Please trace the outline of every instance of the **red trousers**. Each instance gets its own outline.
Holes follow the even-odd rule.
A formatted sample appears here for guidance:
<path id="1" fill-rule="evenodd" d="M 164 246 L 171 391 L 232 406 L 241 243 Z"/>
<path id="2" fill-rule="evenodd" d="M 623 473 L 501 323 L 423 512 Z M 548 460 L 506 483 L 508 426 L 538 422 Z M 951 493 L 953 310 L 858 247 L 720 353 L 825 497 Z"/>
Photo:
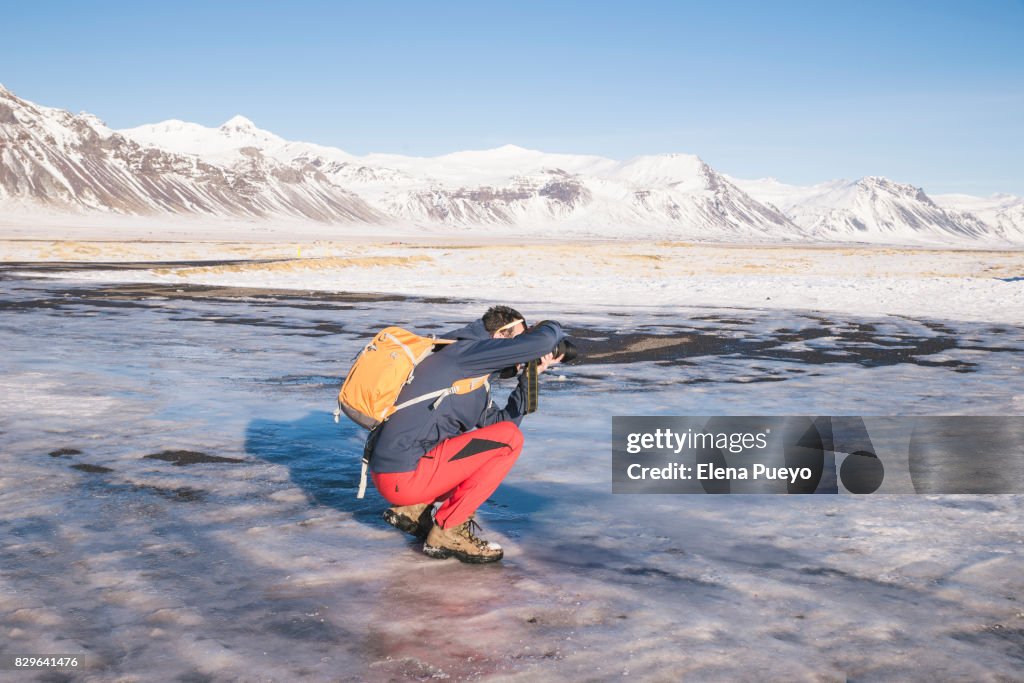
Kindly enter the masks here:
<path id="1" fill-rule="evenodd" d="M 416 471 L 396 473 L 372 473 L 372 479 L 380 494 L 392 504 L 402 506 L 445 500 L 435 513 L 435 522 L 443 528 L 452 528 L 466 521 L 495 490 L 514 464 L 522 449 L 523 437 L 518 427 L 511 421 L 497 423 L 453 437 L 441 442 L 419 460 Z"/>

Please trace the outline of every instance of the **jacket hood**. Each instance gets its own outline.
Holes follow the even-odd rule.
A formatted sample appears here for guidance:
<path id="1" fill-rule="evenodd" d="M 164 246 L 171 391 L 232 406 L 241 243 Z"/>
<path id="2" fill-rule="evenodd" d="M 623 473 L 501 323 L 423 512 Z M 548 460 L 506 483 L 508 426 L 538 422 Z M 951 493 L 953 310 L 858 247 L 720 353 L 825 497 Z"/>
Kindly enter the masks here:
<path id="1" fill-rule="evenodd" d="M 478 319 L 466 326 L 443 334 L 440 338 L 449 339 L 472 340 L 483 340 L 490 339 L 491 335 L 486 329 L 482 320 Z"/>

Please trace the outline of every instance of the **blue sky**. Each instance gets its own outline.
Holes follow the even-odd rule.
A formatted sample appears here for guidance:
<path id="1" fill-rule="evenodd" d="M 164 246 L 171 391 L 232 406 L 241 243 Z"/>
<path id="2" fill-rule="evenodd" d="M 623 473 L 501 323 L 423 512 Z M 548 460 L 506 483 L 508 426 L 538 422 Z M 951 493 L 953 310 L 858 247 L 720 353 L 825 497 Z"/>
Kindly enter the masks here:
<path id="1" fill-rule="evenodd" d="M 381 152 L 426 155 L 512 144 L 548 151 L 598 154 L 615 158 L 662 152 L 693 152 L 721 171 L 740 177 L 772 176 L 796 184 L 880 174 L 922 186 L 929 192 L 1024 193 L 1024 1 L 967 2 L 516 2 L 512 3 L 402 2 L 75 2 L 9 3 L 3 13 L 0 82 L 20 96 L 45 105 L 94 113 L 116 128 L 177 118 L 214 126 L 239 113 L 281 136 L 336 146 L 353 153 Z"/>

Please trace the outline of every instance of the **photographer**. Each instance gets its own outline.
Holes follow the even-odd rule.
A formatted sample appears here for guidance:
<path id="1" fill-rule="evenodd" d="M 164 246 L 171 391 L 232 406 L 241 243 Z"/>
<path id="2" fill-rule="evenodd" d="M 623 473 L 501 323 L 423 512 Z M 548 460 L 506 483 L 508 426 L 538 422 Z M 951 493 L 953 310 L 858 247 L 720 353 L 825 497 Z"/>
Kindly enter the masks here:
<path id="1" fill-rule="evenodd" d="M 385 521 L 402 530 L 425 538 L 423 550 L 428 556 L 441 559 L 453 556 L 464 562 L 483 563 L 502 559 L 502 547 L 475 536 L 474 511 L 492 494 L 516 461 L 524 441 L 518 425 L 531 408 L 531 393 L 536 391 L 536 373 L 522 371 L 518 385 L 501 410 L 492 403 L 485 376 L 535 361 L 537 374 L 563 359 L 552 354 L 566 336 L 557 322 L 545 321 L 528 330 L 521 314 L 507 306 L 493 306 L 478 321 L 443 336 L 456 341 L 428 356 L 417 366 L 412 381 L 403 388 L 399 402 L 443 389 L 461 378 L 483 376 L 481 389 L 449 395 L 435 402 L 423 401 L 396 413 L 369 436 L 368 445 L 373 482 L 383 497 L 395 506 L 384 512 Z M 431 510 L 437 501 L 443 501 L 431 521 Z"/>

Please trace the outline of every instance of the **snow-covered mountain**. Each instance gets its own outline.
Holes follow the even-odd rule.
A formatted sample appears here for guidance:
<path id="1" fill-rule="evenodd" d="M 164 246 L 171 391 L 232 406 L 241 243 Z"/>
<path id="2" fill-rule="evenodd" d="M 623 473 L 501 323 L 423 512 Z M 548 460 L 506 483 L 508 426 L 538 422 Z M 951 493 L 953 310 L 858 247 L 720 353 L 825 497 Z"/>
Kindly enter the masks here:
<path id="1" fill-rule="evenodd" d="M 345 187 L 365 198 L 373 207 L 397 221 L 424 226 L 469 229 L 491 226 L 511 226 L 522 232 L 558 234 L 570 233 L 612 237 L 643 235 L 752 239 L 805 237 L 802 231 L 779 212 L 752 199 L 695 156 L 677 154 L 640 157 L 623 163 L 598 156 L 550 154 L 510 145 L 490 150 L 459 152 L 430 159 L 379 154 L 359 158 L 337 149 L 306 143 L 287 141 L 237 116 L 219 128 L 208 128 L 176 120 L 119 131 L 144 146 L 198 156 L 210 163 L 226 163 L 250 145 L 281 164 L 315 168 L 340 187 Z"/>
<path id="2" fill-rule="evenodd" d="M 34 206 L 131 214 L 192 213 L 219 216 L 287 216 L 322 221 L 380 223 L 386 218 L 355 195 L 337 186 L 316 168 L 282 164 L 262 154 L 258 146 L 240 146 L 233 158 L 220 164 L 199 156 L 145 145 L 107 128 L 98 118 L 41 106 L 22 100 L 0 86 L 0 201 L 23 208 Z M 224 134 L 235 134 L 230 127 Z"/>
<path id="3" fill-rule="evenodd" d="M 1024 240 L 1024 198 L 1009 194 L 1000 193 L 985 197 L 978 197 L 962 194 L 951 194 L 935 195 L 933 198 L 937 204 L 948 210 L 967 212 L 977 217 L 990 226 L 1002 231 L 1011 239 Z"/>
<path id="4" fill-rule="evenodd" d="M 254 147 L 263 149 L 284 145 L 286 141 L 271 133 L 257 128 L 251 121 L 241 116 L 235 116 L 217 129 L 208 128 L 198 124 L 174 120 L 117 131 L 126 137 L 148 147 L 158 148 L 179 154 L 200 155 L 206 157 L 235 152 L 245 147 Z"/>
<path id="5" fill-rule="evenodd" d="M 836 180 L 811 186 L 791 186 L 771 178 L 756 180 L 733 180 L 749 194 L 768 205 L 777 207 L 792 221 L 806 230 L 816 239 L 892 243 L 909 243 L 1013 239 L 1018 236 L 968 211 L 949 205 L 941 205 L 928 196 L 921 188 L 880 177 L 868 176 L 855 181 Z"/>
<path id="6" fill-rule="evenodd" d="M 872 177 L 805 187 L 788 186 L 773 180 L 739 181 L 717 172 L 697 156 L 681 154 L 650 155 L 622 161 L 587 155 L 551 154 L 510 145 L 490 150 L 460 152 L 427 159 L 379 153 L 358 157 L 336 148 L 283 139 L 239 115 L 216 128 L 175 120 L 113 132 L 94 116 L 44 107 L 22 100 L 0 86 L 0 206 L 142 214 L 204 214 L 234 217 L 295 217 L 328 223 L 395 224 L 445 230 L 486 231 L 490 233 L 747 240 L 812 240 L 900 242 L 1024 239 L 1024 199 L 979 216 L 962 202 L 934 202 L 918 188 Z"/>
<path id="7" fill-rule="evenodd" d="M 392 182 L 363 190 L 382 211 L 414 221 L 458 226 L 509 224 L 557 234 L 564 232 L 612 237 L 641 234 L 668 237 L 765 238 L 802 238 L 802 231 L 780 213 L 753 200 L 696 157 L 684 155 L 644 157 L 622 163 L 596 157 L 569 157 L 507 147 L 486 152 L 444 157 L 438 169 L 426 168 L 409 183 Z M 672 168 L 670 177 L 659 177 L 659 169 Z M 486 178 L 486 185 L 474 181 L 474 177 Z"/>

